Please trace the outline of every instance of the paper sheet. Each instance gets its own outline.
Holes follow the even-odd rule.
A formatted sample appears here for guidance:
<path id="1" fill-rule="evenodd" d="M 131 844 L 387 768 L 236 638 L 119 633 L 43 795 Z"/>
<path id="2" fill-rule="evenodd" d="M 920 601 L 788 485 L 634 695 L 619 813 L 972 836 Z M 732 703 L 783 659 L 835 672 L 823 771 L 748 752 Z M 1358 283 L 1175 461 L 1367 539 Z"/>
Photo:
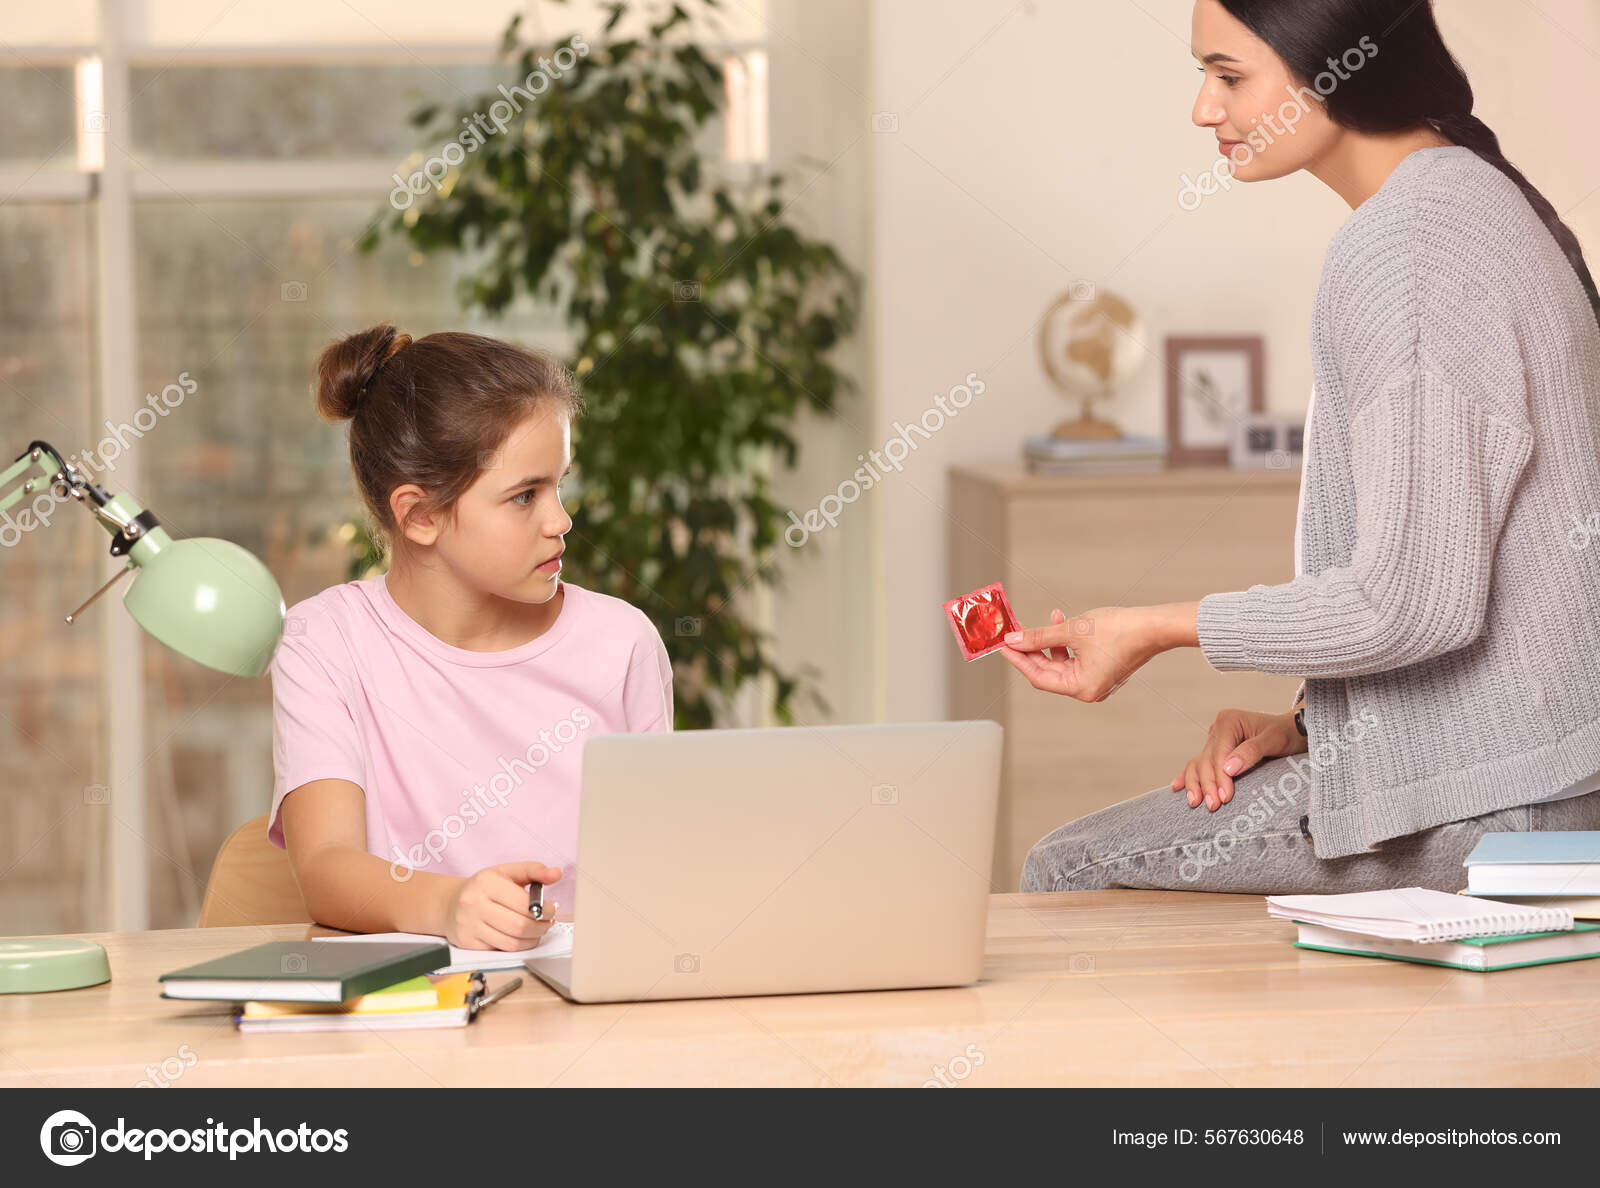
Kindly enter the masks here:
<path id="1" fill-rule="evenodd" d="M 519 951 L 485 950 L 450 947 L 450 964 L 430 972 L 439 974 L 478 970 L 520 969 L 527 958 L 534 956 L 570 956 L 572 951 L 573 924 L 569 922 L 554 922 L 537 947 Z M 388 933 L 315 938 L 320 941 L 337 942 L 423 942 L 438 941 L 443 938 L 422 934 L 394 932 Z"/>

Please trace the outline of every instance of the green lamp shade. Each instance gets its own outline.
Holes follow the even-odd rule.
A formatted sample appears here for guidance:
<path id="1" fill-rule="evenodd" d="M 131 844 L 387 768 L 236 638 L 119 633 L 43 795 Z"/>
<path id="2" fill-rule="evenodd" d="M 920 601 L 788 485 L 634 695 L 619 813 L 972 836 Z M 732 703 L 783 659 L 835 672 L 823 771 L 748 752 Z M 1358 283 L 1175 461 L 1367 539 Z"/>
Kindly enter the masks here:
<path id="1" fill-rule="evenodd" d="M 105 949 L 97 943 L 63 938 L 0 938 L 0 993 L 31 993 L 72 989 L 101 984 L 110 980 L 111 975 Z"/>
<path id="2" fill-rule="evenodd" d="M 209 667 L 237 676 L 256 677 L 266 672 L 283 631 L 285 608 L 280 590 L 270 572 L 252 553 L 228 541 L 210 538 L 172 539 L 158 528 L 132 547 L 130 558 L 139 568 L 124 599 L 125 608 L 144 630 L 175 651 Z"/>

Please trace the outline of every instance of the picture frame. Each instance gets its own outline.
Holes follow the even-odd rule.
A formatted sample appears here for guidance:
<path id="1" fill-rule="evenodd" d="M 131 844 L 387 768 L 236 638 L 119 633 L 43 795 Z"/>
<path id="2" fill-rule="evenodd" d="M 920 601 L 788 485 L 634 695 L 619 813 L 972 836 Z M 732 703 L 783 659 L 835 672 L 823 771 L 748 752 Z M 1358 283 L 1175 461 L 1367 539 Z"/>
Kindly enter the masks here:
<path id="1" fill-rule="evenodd" d="M 1247 415 L 1264 412 L 1264 341 L 1260 335 L 1236 336 L 1169 336 L 1165 341 L 1165 382 L 1168 461 L 1169 466 L 1228 466 L 1239 425 Z"/>

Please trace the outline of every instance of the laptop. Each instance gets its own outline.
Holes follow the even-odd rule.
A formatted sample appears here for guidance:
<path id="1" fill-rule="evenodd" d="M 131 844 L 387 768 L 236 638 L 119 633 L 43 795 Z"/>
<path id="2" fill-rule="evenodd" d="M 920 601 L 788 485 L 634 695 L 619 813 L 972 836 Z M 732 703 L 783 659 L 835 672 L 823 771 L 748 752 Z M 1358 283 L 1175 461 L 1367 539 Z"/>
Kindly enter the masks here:
<path id="1" fill-rule="evenodd" d="M 1002 727 L 992 720 L 920 724 L 856 725 L 593 736 L 586 742 L 583 760 L 571 954 L 529 958 L 527 968 L 569 1000 L 586 1003 L 957 986 L 981 977 L 1001 766 Z"/>

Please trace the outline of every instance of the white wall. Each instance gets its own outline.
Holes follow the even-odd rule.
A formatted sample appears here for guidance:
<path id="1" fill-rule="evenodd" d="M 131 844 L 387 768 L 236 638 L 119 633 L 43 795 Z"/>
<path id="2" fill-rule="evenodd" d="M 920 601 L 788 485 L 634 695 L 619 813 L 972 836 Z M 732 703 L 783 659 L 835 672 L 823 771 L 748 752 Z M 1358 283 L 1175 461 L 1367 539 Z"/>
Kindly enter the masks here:
<path id="1" fill-rule="evenodd" d="M 868 6 L 857 0 L 775 0 L 770 6 L 771 160 L 788 178 L 789 216 L 809 233 L 829 240 L 868 283 L 873 212 L 870 187 Z M 819 534 L 797 549 L 781 548 L 787 584 L 771 598 L 770 621 L 776 635 L 775 654 L 786 668 L 814 665 L 827 711 L 802 706 L 799 721 L 869 722 L 883 718 L 883 643 L 877 535 L 878 505 L 866 499 L 839 516 L 837 529 Z M 805 417 L 799 433 L 803 446 L 797 470 L 777 474 L 775 488 L 778 502 L 802 515 L 857 467 L 856 457 L 866 449 L 876 421 L 876 395 L 869 381 L 869 360 L 876 334 L 868 316 L 857 335 L 836 361 L 862 389 L 841 403 L 834 418 Z"/>
<path id="2" fill-rule="evenodd" d="M 972 370 L 989 389 L 868 498 L 879 521 L 884 713 L 889 720 L 936 718 L 946 714 L 946 590 L 947 468 L 951 463 L 1012 460 L 1023 434 L 1044 430 L 1069 409 L 1051 390 L 1036 360 L 1035 321 L 1072 280 L 1087 279 L 1128 297 L 1147 323 L 1152 358 L 1108 413 L 1131 431 L 1162 432 L 1161 341 L 1169 333 L 1259 333 L 1266 337 L 1266 403 L 1271 410 L 1302 411 L 1312 382 L 1308 343 L 1312 299 L 1326 242 L 1350 209 L 1307 174 L 1231 190 L 1186 213 L 1175 201 L 1182 180 L 1214 162 L 1214 136 L 1189 122 L 1199 77 L 1188 49 L 1191 0 L 1140 0 L 1139 4 L 1073 0 L 871 0 L 869 72 L 873 111 L 896 114 L 899 131 L 868 134 L 873 163 L 871 227 L 873 442 L 880 443 Z M 1501 0 L 1440 0 L 1439 24 L 1479 91 L 1479 112 L 1499 134 L 1507 153 L 1554 202 L 1600 266 L 1600 172 L 1589 124 L 1600 103 L 1600 5 L 1593 0 L 1551 0 L 1509 6 Z"/>

